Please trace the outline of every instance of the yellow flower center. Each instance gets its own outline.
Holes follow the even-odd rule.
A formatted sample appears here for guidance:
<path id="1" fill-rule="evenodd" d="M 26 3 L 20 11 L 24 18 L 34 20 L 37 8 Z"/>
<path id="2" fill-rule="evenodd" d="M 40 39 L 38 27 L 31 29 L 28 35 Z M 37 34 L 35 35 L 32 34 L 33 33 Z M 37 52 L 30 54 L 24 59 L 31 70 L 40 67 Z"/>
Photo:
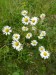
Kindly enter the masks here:
<path id="1" fill-rule="evenodd" d="M 15 45 L 18 46 L 20 44 L 17 42 L 15 42 Z"/>
<path id="2" fill-rule="evenodd" d="M 15 37 L 16 38 L 18 38 L 17 34 Z"/>
<path id="3" fill-rule="evenodd" d="M 27 22 L 28 22 L 28 18 L 25 18 L 24 21 Z"/>
<path id="4" fill-rule="evenodd" d="M 26 14 L 26 12 L 23 13 Z"/>
<path id="5" fill-rule="evenodd" d="M 26 30 L 26 27 L 23 28 Z"/>
<path id="6" fill-rule="evenodd" d="M 47 56 L 47 53 L 46 52 L 42 53 L 45 55 L 43 56 Z"/>
<path id="7" fill-rule="evenodd" d="M 32 20 L 33 24 L 35 21 L 36 20 Z"/>
<path id="8" fill-rule="evenodd" d="M 44 32 L 41 33 L 44 35 Z"/>
<path id="9" fill-rule="evenodd" d="M 36 42 L 33 42 L 33 44 L 36 44 Z"/>
<path id="10" fill-rule="evenodd" d="M 30 37 L 30 34 L 27 35 Z"/>
<path id="11" fill-rule="evenodd" d="M 39 50 L 43 50 L 43 48 L 42 48 Z"/>
<path id="12" fill-rule="evenodd" d="M 5 28 L 5 32 L 9 32 L 9 31 L 8 27 L 6 30 Z"/>

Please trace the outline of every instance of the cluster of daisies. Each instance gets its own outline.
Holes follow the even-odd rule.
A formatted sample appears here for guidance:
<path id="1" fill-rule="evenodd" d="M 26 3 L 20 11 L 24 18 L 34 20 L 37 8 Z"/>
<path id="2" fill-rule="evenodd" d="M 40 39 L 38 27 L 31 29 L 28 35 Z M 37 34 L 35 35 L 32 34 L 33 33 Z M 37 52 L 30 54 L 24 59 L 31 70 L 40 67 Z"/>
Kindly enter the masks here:
<path id="1" fill-rule="evenodd" d="M 13 33 L 12 39 L 13 39 L 12 43 L 12 47 L 18 51 L 22 50 L 23 49 L 23 45 L 19 42 L 20 36 L 19 34 L 15 33 L 14 35 Z M 2 30 L 3 34 L 7 35 L 11 35 L 10 34 L 12 31 L 11 27 L 9 26 L 5 26 Z"/>
<path id="2" fill-rule="evenodd" d="M 24 10 L 20 13 L 23 15 L 22 22 L 24 25 L 28 25 L 29 24 L 33 26 L 36 25 L 39 19 L 40 18 L 34 17 L 31 18 L 31 20 L 29 16 L 27 16 L 28 13 L 29 12 Z"/>
<path id="3" fill-rule="evenodd" d="M 27 17 L 28 11 L 24 10 L 21 12 L 22 17 L 23 15 L 22 22 L 24 25 L 22 28 L 22 31 L 26 32 L 27 31 L 30 29 L 26 26 L 31 25 L 32 26 L 32 30 L 36 30 L 36 27 L 35 26 L 38 22 L 39 18 L 38 17 L 34 17 L 30 18 L 28 15 Z M 14 35 L 13 33 L 12 40 L 13 40 L 12 43 L 12 47 L 18 51 L 22 50 L 23 49 L 23 45 L 20 41 L 20 36 L 21 38 L 20 34 L 16 33 Z M 40 46 L 38 49 L 40 52 L 40 56 L 45 59 L 49 58 L 50 54 L 49 52 L 45 50 L 44 46 Z M 10 34 L 12 31 L 11 27 L 9 26 L 4 26 L 2 30 L 3 34 L 7 35 L 11 35 Z M 38 35 L 38 39 L 43 39 L 46 35 L 46 31 L 41 31 L 39 37 Z M 34 36 L 33 35 L 31 32 L 28 32 L 25 37 L 25 38 L 29 40 L 30 39 Z M 33 46 L 37 46 L 38 42 L 38 41 L 34 39 L 33 41 L 32 39 L 30 45 Z M 41 20 L 43 21 L 45 18 L 45 14 L 41 14 L 40 17 Z"/>

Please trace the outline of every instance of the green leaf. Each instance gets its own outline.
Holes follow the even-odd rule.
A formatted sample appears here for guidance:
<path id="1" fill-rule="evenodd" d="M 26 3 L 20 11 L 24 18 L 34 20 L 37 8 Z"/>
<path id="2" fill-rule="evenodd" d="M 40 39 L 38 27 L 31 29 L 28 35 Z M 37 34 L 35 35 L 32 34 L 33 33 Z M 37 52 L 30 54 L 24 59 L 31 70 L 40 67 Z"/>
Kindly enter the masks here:
<path id="1" fill-rule="evenodd" d="M 19 72 L 15 72 L 11 75 L 20 75 Z"/>
<path id="2" fill-rule="evenodd" d="M 0 53 L 5 54 L 9 52 L 9 47 L 7 46 L 3 46 L 5 47 L 0 48 Z"/>
<path id="3" fill-rule="evenodd" d="M 20 70 L 18 70 L 11 75 L 24 75 L 23 71 L 19 69 Z"/>

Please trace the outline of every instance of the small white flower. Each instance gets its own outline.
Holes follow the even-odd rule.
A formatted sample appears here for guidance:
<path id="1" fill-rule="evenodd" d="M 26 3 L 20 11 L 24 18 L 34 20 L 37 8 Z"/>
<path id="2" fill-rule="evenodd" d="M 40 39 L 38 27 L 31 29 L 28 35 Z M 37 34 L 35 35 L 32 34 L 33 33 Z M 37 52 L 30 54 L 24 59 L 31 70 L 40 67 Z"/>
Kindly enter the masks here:
<path id="1" fill-rule="evenodd" d="M 38 21 L 38 18 L 36 17 L 32 17 L 30 23 L 32 26 L 36 25 Z"/>
<path id="2" fill-rule="evenodd" d="M 32 30 L 34 30 L 35 32 L 36 28 L 35 26 L 34 26 L 32 26 Z"/>
<path id="3" fill-rule="evenodd" d="M 28 13 L 28 11 L 26 10 L 22 10 L 21 14 L 24 16 L 26 16 Z"/>
<path id="4" fill-rule="evenodd" d="M 42 45 L 41 47 L 40 45 L 39 50 L 41 52 L 45 51 L 45 49 Z"/>
<path id="5" fill-rule="evenodd" d="M 7 26 L 3 26 L 5 27 L 2 29 L 3 34 L 7 35 L 11 35 L 10 34 L 12 31 L 11 27 Z"/>
<path id="6" fill-rule="evenodd" d="M 16 33 L 17 34 L 13 34 L 12 39 L 17 41 L 18 40 L 20 39 L 20 35 Z"/>
<path id="7" fill-rule="evenodd" d="M 45 37 L 41 36 L 38 36 L 38 39 L 43 39 Z"/>
<path id="8" fill-rule="evenodd" d="M 20 51 L 22 48 L 23 50 L 23 48 L 22 44 L 18 41 L 12 41 L 12 47 L 18 51 Z"/>
<path id="9" fill-rule="evenodd" d="M 41 31 L 40 34 L 40 36 L 46 36 L 46 31 Z"/>
<path id="10" fill-rule="evenodd" d="M 31 43 L 32 46 L 35 46 L 39 43 L 35 40 L 32 40 Z"/>
<path id="11" fill-rule="evenodd" d="M 28 16 L 24 16 L 22 19 L 22 23 L 25 25 L 28 25 L 30 21 L 30 18 Z"/>
<path id="12" fill-rule="evenodd" d="M 18 49 L 21 45 L 22 44 L 18 41 L 12 41 L 12 46 L 14 49 Z"/>
<path id="13" fill-rule="evenodd" d="M 28 31 L 28 27 L 23 26 L 22 29 L 22 31 Z"/>
<path id="14" fill-rule="evenodd" d="M 44 20 L 46 15 L 43 13 L 40 15 L 41 20 Z"/>
<path id="15" fill-rule="evenodd" d="M 51 54 L 47 51 L 44 51 L 40 53 L 40 56 L 45 59 L 48 59 L 50 55 Z"/>
<path id="16" fill-rule="evenodd" d="M 30 39 L 32 37 L 32 33 L 28 33 L 26 36 L 26 39 Z"/>

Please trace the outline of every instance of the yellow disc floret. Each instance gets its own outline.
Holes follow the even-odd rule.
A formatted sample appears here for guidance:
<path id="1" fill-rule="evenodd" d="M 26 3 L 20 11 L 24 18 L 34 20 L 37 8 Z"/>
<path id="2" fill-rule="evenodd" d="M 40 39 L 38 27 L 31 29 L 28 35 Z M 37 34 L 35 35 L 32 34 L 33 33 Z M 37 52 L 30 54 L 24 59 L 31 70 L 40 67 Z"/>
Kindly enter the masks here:
<path id="1" fill-rule="evenodd" d="M 36 20 L 32 20 L 33 24 L 35 21 Z"/>
<path id="2" fill-rule="evenodd" d="M 5 32 L 9 32 L 9 31 L 8 27 L 6 30 L 5 28 Z"/>
<path id="3" fill-rule="evenodd" d="M 19 42 L 15 42 L 15 45 L 18 46 L 19 44 Z"/>
<path id="4" fill-rule="evenodd" d="M 45 52 L 42 54 L 45 56 L 47 56 L 47 53 Z"/>
<path id="5" fill-rule="evenodd" d="M 27 22 L 28 22 L 28 18 L 25 18 L 24 21 Z"/>

